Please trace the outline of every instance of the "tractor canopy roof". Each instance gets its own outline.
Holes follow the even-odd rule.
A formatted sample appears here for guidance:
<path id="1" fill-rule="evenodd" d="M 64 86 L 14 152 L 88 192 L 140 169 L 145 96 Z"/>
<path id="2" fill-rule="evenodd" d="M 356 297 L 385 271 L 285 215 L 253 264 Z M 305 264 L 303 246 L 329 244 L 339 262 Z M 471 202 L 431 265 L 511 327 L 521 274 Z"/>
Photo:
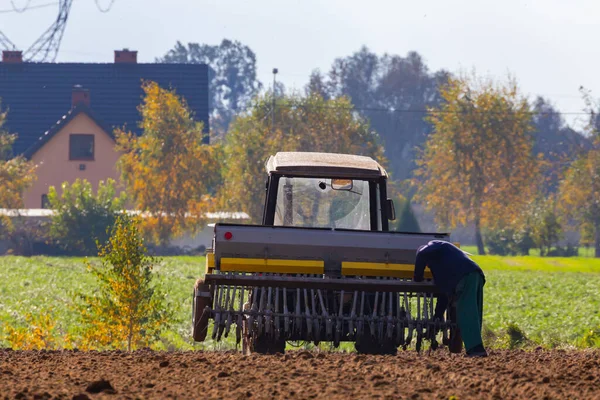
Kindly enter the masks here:
<path id="1" fill-rule="evenodd" d="M 387 178 L 387 173 L 383 167 L 376 161 L 370 157 L 345 154 L 310 152 L 278 152 L 274 156 L 270 156 L 266 163 L 267 173 L 272 174 L 294 176 L 365 179 L 374 179 L 383 177 Z"/>

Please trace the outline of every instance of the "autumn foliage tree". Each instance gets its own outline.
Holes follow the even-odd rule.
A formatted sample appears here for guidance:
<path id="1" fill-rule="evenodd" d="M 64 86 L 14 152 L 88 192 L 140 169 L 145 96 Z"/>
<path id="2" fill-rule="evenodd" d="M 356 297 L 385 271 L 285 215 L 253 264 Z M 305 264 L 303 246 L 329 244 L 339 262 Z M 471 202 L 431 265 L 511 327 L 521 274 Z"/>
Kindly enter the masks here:
<path id="1" fill-rule="evenodd" d="M 504 85 L 498 85 L 493 82 L 464 78 L 454 78 L 441 88 L 442 105 L 431 109 L 428 118 L 434 128 L 419 159 L 415 182 L 418 188 L 416 198 L 424 204 L 428 210 L 434 210 L 438 223 L 449 228 L 470 223 L 475 225 L 476 243 L 480 254 L 485 254 L 482 233 L 482 228 L 491 228 L 498 224 L 509 225 L 518 222 L 522 209 L 537 188 L 535 183 L 538 176 L 539 164 L 532 151 L 533 143 L 531 120 L 532 116 L 527 102 L 519 93 L 517 85 L 513 80 Z"/>
<path id="2" fill-rule="evenodd" d="M 203 144 L 203 123 L 196 122 L 185 101 L 173 91 L 163 89 L 153 82 L 148 82 L 143 85 L 145 96 L 139 108 L 142 119 L 143 134 L 138 137 L 133 133 L 117 130 L 117 148 L 124 153 L 118 162 L 124 184 L 135 208 L 147 214 L 144 219 L 144 229 L 154 240 L 164 245 L 170 237 L 179 235 L 188 230 L 193 231 L 205 222 L 205 213 L 210 210 L 212 203 L 212 195 L 220 176 L 218 162 L 219 146 Z"/>
<path id="3" fill-rule="evenodd" d="M 22 156 L 12 157 L 12 146 L 18 135 L 8 133 L 2 130 L 2 127 L 6 118 L 6 112 L 2 112 L 0 107 L 0 208 L 15 209 L 23 208 L 23 194 L 31 185 L 35 178 L 35 165 L 27 160 Z M 9 229 L 11 228 L 10 220 L 0 220 L 0 224 Z"/>
<path id="4" fill-rule="evenodd" d="M 258 98 L 248 113 L 237 117 L 233 122 L 227 135 L 224 147 L 224 156 L 223 189 L 221 194 L 222 206 L 231 209 L 247 212 L 254 222 L 260 222 L 263 210 L 264 195 L 266 174 L 265 163 L 269 156 L 281 151 L 305 151 L 343 153 L 371 156 L 383 163 L 383 150 L 377 134 L 371 130 L 367 121 L 355 114 L 350 99 L 343 97 L 326 101 L 319 93 L 310 93 L 305 97 L 297 95 L 278 96 L 274 104 L 271 93 Z"/>
<path id="5" fill-rule="evenodd" d="M 156 260 L 148 255 L 140 229 L 138 219 L 122 215 L 117 220 L 111 232 L 110 238 L 106 244 L 99 244 L 99 255 L 102 265 L 87 264 L 88 270 L 97 278 L 98 294 L 79 293 L 75 306 L 80 313 L 83 326 L 82 348 L 126 348 L 130 351 L 136 348 L 150 346 L 167 326 L 169 316 L 165 301 L 164 295 L 153 282 L 154 276 L 153 270 Z"/>
<path id="6" fill-rule="evenodd" d="M 585 154 L 581 156 L 569 166 L 560 185 L 560 190 L 561 209 L 565 218 L 572 219 L 580 226 L 587 236 L 593 237 L 595 252 L 595 257 L 600 257 L 600 137 L 597 137 L 594 142 L 594 147 Z"/>

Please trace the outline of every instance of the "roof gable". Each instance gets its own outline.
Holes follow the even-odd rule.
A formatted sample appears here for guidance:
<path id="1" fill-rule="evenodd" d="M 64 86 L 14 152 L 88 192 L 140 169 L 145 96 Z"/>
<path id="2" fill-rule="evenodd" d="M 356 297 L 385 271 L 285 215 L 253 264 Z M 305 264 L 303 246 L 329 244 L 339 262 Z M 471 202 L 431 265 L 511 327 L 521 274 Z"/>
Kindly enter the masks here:
<path id="1" fill-rule="evenodd" d="M 85 114 L 112 139 L 115 140 L 115 139 L 112 129 L 99 119 L 91 109 L 82 103 L 73 108 L 56 122 L 52 127 L 41 135 L 23 154 L 28 160 L 47 143 L 76 117 L 81 114 Z"/>
<path id="2" fill-rule="evenodd" d="M 142 100 L 143 92 L 141 86 L 143 80 L 155 81 L 163 88 L 175 89 L 178 95 L 184 97 L 196 120 L 204 122 L 205 132 L 209 130 L 209 98 L 208 67 L 203 64 L 98 64 L 72 63 L 24 63 L 14 64 L 0 63 L 0 97 L 3 109 L 8 109 L 7 119 L 3 128 L 9 132 L 19 134 L 13 148 L 15 154 L 24 154 L 50 127 L 54 126 L 58 118 L 71 108 L 71 93 L 74 85 L 81 85 L 90 90 L 91 106 L 98 119 L 104 122 L 110 132 L 116 127 L 125 127 L 137 134 L 141 133 L 138 123 L 140 116 L 137 108 Z"/>

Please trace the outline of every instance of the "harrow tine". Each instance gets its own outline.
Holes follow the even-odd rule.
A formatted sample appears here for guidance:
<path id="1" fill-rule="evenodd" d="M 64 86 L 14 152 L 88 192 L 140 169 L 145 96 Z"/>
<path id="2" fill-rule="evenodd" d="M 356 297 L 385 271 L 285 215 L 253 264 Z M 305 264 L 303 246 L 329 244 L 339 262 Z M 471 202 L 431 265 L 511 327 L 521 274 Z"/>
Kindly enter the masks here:
<path id="1" fill-rule="evenodd" d="M 353 335 L 355 337 L 354 327 L 354 323 L 356 316 L 356 308 L 358 296 L 358 291 L 354 291 L 353 296 L 352 304 L 352 308 L 350 316 L 349 325 L 348 323 L 349 334 L 352 338 Z"/>
<path id="2" fill-rule="evenodd" d="M 307 289 L 304 289 L 304 290 L 305 312 L 307 325 L 307 336 L 309 340 L 312 340 L 312 321 L 309 303 L 308 294 Z"/>
<path id="3" fill-rule="evenodd" d="M 395 293 L 389 293 L 388 308 L 387 326 L 386 339 L 391 342 L 393 339 L 393 298 L 395 297 Z"/>
<path id="4" fill-rule="evenodd" d="M 319 300 L 321 308 L 321 313 L 325 319 L 326 329 L 326 334 L 327 340 L 331 340 L 332 338 L 332 322 L 324 302 L 321 289 L 320 291 L 319 289 L 318 292 Z"/>
<path id="5" fill-rule="evenodd" d="M 275 322 L 274 320 L 275 327 L 275 338 L 279 340 L 280 334 L 280 321 L 279 312 L 280 314 L 279 305 L 279 288 L 275 287 Z"/>
<path id="6" fill-rule="evenodd" d="M 386 298 L 386 294 L 384 291 L 381 296 L 381 301 L 377 323 L 377 338 L 379 342 L 379 343 L 383 342 L 383 333 L 384 335 L 383 329 L 385 312 Z"/>
<path id="7" fill-rule="evenodd" d="M 341 340 L 341 336 L 343 335 L 343 316 L 344 294 L 344 290 L 342 290 L 340 294 L 339 310 L 337 315 L 336 318 L 336 326 L 334 340 L 334 347 L 338 348 Z"/>
<path id="8" fill-rule="evenodd" d="M 403 346 L 404 350 L 406 350 L 406 347 L 411 344 L 413 335 L 413 328 L 414 328 L 411 314 L 410 301 L 408 297 L 407 293 L 404 293 L 404 297 L 405 307 L 407 319 L 407 330 L 408 330 L 407 334 L 406 339 Z"/>
<path id="9" fill-rule="evenodd" d="M 261 287 L 259 292 L 260 294 L 258 313 L 258 336 L 262 335 L 263 331 L 264 321 L 263 317 L 264 313 L 265 299 L 265 288 Z"/>
<path id="10" fill-rule="evenodd" d="M 245 289 L 242 285 L 240 293 L 240 298 L 239 307 L 240 313 L 238 314 L 236 326 L 236 345 L 239 345 L 242 335 L 243 316 L 244 306 L 244 293 Z"/>
<path id="11" fill-rule="evenodd" d="M 316 298 L 315 293 L 313 289 L 312 288 L 310 292 L 311 294 L 311 304 L 312 308 L 313 322 L 314 336 L 315 342 L 320 342 L 321 325 L 320 322 L 319 314 L 317 313 L 316 302 Z"/>
<path id="12" fill-rule="evenodd" d="M 255 328 L 255 316 L 258 311 L 259 306 L 258 305 L 258 299 L 259 291 L 257 287 L 254 287 L 251 292 L 250 298 L 252 299 L 251 311 L 250 315 L 248 319 L 248 324 L 249 330 L 248 334 L 253 335 Z"/>
<path id="13" fill-rule="evenodd" d="M 370 328 L 370 332 L 372 337 L 376 337 L 375 326 L 375 321 L 377 316 L 377 312 L 378 300 L 379 292 L 375 292 L 374 304 L 373 307 L 372 316 L 369 324 Z"/>
<path id="14" fill-rule="evenodd" d="M 234 286 L 231 294 L 231 298 L 228 297 L 227 300 L 228 304 L 226 305 L 227 313 L 227 319 L 224 336 L 227 338 L 229 334 L 232 322 L 234 311 L 234 305 L 235 297 L 237 290 L 237 286 Z"/>
<path id="15" fill-rule="evenodd" d="M 397 315 L 396 344 L 397 346 L 404 345 L 405 333 L 405 329 L 406 313 L 402 302 L 402 298 L 400 294 L 398 294 L 397 301 Z"/>
<path id="16" fill-rule="evenodd" d="M 270 286 L 267 291 L 267 301 L 265 309 L 265 334 L 270 336 L 273 332 L 272 331 L 272 307 L 271 303 L 272 299 L 272 289 Z"/>
<path id="17" fill-rule="evenodd" d="M 215 313 L 213 327 L 212 339 L 215 340 L 217 337 L 218 328 L 220 324 L 221 315 L 220 312 L 221 306 L 220 308 L 220 303 L 221 293 L 222 289 L 220 285 L 216 285 L 215 290 L 215 304 L 214 309 Z"/>
<path id="18" fill-rule="evenodd" d="M 302 331 L 302 328 L 303 320 L 301 316 L 301 293 L 300 289 L 297 289 L 296 297 L 295 302 L 296 300 L 296 310 L 295 315 L 296 313 L 295 324 L 295 330 L 298 335 L 301 335 Z"/>
<path id="19" fill-rule="evenodd" d="M 357 337 L 361 338 L 363 336 L 364 330 L 364 309 L 365 297 L 365 293 L 366 292 L 362 291 L 361 298 L 361 303 L 360 307 L 359 320 L 357 324 Z"/>
<path id="20" fill-rule="evenodd" d="M 288 337 L 289 333 L 290 323 L 289 312 L 287 302 L 287 291 L 285 287 L 283 289 L 283 297 L 284 317 L 284 334 L 286 338 Z"/>

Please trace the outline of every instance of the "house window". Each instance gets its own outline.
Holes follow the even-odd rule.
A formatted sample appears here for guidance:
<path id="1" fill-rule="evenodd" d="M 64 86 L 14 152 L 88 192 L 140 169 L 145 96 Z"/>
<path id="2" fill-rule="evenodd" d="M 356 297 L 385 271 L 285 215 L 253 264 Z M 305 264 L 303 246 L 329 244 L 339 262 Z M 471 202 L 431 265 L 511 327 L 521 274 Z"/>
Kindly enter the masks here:
<path id="1" fill-rule="evenodd" d="M 90 161 L 94 160 L 94 135 L 88 134 L 71 134 L 69 144 L 69 160 L 85 160 Z"/>
<path id="2" fill-rule="evenodd" d="M 47 194 L 42 194 L 41 199 L 41 207 L 42 209 L 46 209 L 50 208 L 50 206 Z"/>

